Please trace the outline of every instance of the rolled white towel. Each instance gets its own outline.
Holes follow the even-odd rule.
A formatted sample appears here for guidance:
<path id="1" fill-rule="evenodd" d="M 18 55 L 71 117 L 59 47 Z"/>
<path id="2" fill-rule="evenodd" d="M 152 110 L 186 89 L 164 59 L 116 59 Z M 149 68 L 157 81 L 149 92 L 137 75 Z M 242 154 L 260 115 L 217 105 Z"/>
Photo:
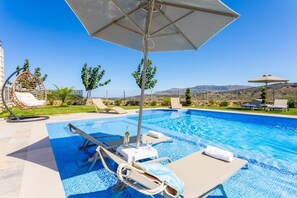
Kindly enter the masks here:
<path id="1" fill-rule="evenodd" d="M 210 146 L 208 146 L 205 150 L 205 154 L 206 154 L 212 157 L 223 160 L 223 161 L 232 162 L 234 158 L 234 154 L 228 151 L 223 150 L 216 147 Z"/>
<path id="2" fill-rule="evenodd" d="M 156 131 L 150 130 L 147 132 L 147 135 L 152 137 L 156 138 L 160 139 L 158 138 L 163 138 L 164 136 L 165 135 L 161 133 Z"/>

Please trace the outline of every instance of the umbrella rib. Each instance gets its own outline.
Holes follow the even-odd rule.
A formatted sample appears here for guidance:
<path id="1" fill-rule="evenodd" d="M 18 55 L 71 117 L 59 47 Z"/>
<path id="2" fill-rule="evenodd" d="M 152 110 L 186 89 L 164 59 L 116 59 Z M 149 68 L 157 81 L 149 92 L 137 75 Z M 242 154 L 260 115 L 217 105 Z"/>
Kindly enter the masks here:
<path id="1" fill-rule="evenodd" d="M 123 25 L 118 23 L 113 23 L 116 25 L 124 29 L 137 34 L 143 36 L 143 34 L 137 31 L 127 27 Z"/>
<path id="2" fill-rule="evenodd" d="M 158 34 L 151 36 L 151 38 L 156 37 L 169 36 L 173 35 L 177 35 L 180 33 L 178 32 L 174 32 L 170 33 Z"/>
<path id="3" fill-rule="evenodd" d="M 125 18 L 126 17 L 125 15 L 115 20 L 101 28 L 97 30 L 93 33 L 90 35 L 93 36 L 104 30 L 112 25 Z M 139 6 L 128 12 L 127 15 L 129 15 L 146 6 L 147 5 L 142 5 L 140 6 Z"/>
<path id="4" fill-rule="evenodd" d="M 130 23 L 136 27 L 136 30 L 137 28 L 139 32 L 140 31 L 144 36 L 144 32 L 138 24 L 136 23 L 135 22 L 129 15 L 125 13 L 125 12 L 115 0 L 111 0 L 111 1 L 118 10 L 127 18 Z"/>
<path id="5" fill-rule="evenodd" d="M 176 28 L 177 32 L 185 38 L 186 40 L 193 48 L 194 49 L 196 50 L 197 49 L 196 47 L 186 35 L 176 26 L 177 25 L 173 23 L 172 25 Z M 170 18 L 166 15 L 165 14 L 162 10 L 159 10 L 159 11 L 170 23 L 172 22 Z"/>
<path id="6" fill-rule="evenodd" d="M 159 32 L 173 25 L 177 22 L 188 16 L 193 13 L 195 12 L 193 11 L 191 11 L 186 14 L 178 18 L 173 21 L 172 21 L 168 24 L 157 30 L 151 34 L 153 36 Z"/>
<path id="7" fill-rule="evenodd" d="M 223 16 L 237 18 L 239 15 L 236 13 L 231 13 L 222 11 L 214 10 L 206 8 L 196 7 L 188 5 L 183 4 L 183 5 L 175 3 L 166 2 L 162 1 L 158 1 L 154 4 L 158 4 L 168 6 L 179 8 L 187 9 L 190 10 L 202 12 L 214 14 Z"/>

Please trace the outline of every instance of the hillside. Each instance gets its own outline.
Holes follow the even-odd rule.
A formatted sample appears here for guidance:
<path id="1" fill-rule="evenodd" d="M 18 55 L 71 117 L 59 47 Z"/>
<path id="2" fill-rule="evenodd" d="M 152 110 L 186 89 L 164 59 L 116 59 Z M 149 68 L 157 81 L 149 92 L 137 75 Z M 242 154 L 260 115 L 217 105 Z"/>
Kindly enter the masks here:
<path id="1" fill-rule="evenodd" d="M 225 85 L 221 86 L 211 85 L 200 85 L 190 88 L 192 94 L 197 94 L 209 92 L 215 93 L 213 92 L 226 92 L 235 90 L 239 90 L 249 88 L 252 86 L 236 85 Z M 169 95 L 175 95 L 179 94 L 184 95 L 186 90 L 186 88 L 173 88 L 171 89 L 162 91 L 158 91 L 153 94 L 156 95 L 160 95 L 164 96 Z"/>
<path id="2" fill-rule="evenodd" d="M 249 101 L 253 98 L 260 98 L 262 86 L 252 87 L 237 85 L 217 86 L 209 85 L 201 85 L 203 86 L 198 86 L 191 88 L 192 94 L 193 99 L 202 100 L 236 100 Z M 269 85 L 267 90 L 268 92 L 268 100 L 272 101 L 274 97 L 276 99 L 281 99 L 291 97 L 297 99 L 297 83 L 289 83 L 285 84 L 281 83 L 279 84 Z M 156 97 L 165 96 L 177 96 L 179 90 L 181 97 L 183 97 L 186 89 L 173 89 L 175 88 L 164 91 L 157 92 L 154 94 Z"/>
<path id="3" fill-rule="evenodd" d="M 253 87 L 245 89 L 234 91 L 230 91 L 222 93 L 218 93 L 210 94 L 209 93 L 208 98 L 211 98 L 215 100 L 223 99 L 232 100 L 244 100 L 248 101 L 253 98 L 260 98 L 262 86 L 258 86 L 260 87 Z M 281 84 L 277 84 L 269 85 L 267 89 L 268 95 L 268 99 L 269 101 L 273 101 L 273 99 L 283 99 L 291 97 L 297 99 L 297 83 L 289 83 L 285 84 L 283 83 L 279 83 Z"/>

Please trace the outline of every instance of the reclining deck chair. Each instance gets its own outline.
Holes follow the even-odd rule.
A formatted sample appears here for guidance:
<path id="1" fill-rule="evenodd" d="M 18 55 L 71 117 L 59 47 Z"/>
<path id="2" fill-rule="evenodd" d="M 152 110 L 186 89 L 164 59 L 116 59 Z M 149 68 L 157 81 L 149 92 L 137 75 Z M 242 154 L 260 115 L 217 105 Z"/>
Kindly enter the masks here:
<path id="1" fill-rule="evenodd" d="M 113 111 L 118 114 L 124 114 L 128 112 L 126 111 L 122 108 L 120 107 L 116 107 L 110 108 L 105 105 L 100 98 L 96 98 L 98 99 L 92 99 L 92 101 L 95 107 L 96 111 L 96 112 L 100 112 L 100 110 L 102 110 L 106 112 Z"/>
<path id="2" fill-rule="evenodd" d="M 171 102 L 171 104 L 169 108 L 174 109 L 182 109 L 182 104 L 181 106 L 179 98 L 170 98 Z"/>
<path id="3" fill-rule="evenodd" d="M 262 100 L 260 99 L 253 99 L 252 98 L 251 103 L 243 103 L 242 106 L 244 108 L 248 108 L 252 110 L 256 109 L 255 108 L 259 109 L 263 108 Z"/>
<path id="4" fill-rule="evenodd" d="M 98 136 L 98 137 L 88 134 L 70 123 L 69 122 L 68 126 L 71 133 L 80 135 L 81 136 L 85 139 L 81 146 L 79 148 L 78 146 L 79 150 L 82 150 L 89 146 L 90 146 L 91 143 L 97 145 L 97 146 L 101 146 L 109 150 L 110 150 L 114 149 L 119 146 L 123 143 L 124 137 L 119 135 L 110 135 Z M 173 139 L 167 136 L 163 136 L 162 138 L 155 138 L 150 136 L 146 134 L 142 134 L 142 141 L 145 142 L 147 141 L 155 145 L 159 143 L 170 141 Z M 136 143 L 137 136 L 131 136 L 129 142 L 130 143 Z M 101 141 L 99 140 L 105 138 L 109 138 L 113 137 L 113 140 Z"/>
<path id="5" fill-rule="evenodd" d="M 124 137 L 122 136 L 117 135 L 113 135 L 93 136 L 89 134 L 86 133 L 80 129 L 69 123 L 68 126 L 71 133 L 80 135 L 81 136 L 85 139 L 82 144 L 82 145 L 77 148 L 80 150 L 85 150 L 87 147 L 95 145 L 100 146 L 104 148 L 113 152 L 115 152 L 117 147 L 118 147 L 123 144 Z M 150 136 L 146 134 L 143 134 L 141 138 L 143 142 L 149 141 L 152 145 L 160 144 L 159 143 L 172 141 L 172 138 L 168 137 L 169 136 L 164 136 L 161 138 L 155 138 Z M 98 154 L 97 156 L 95 152 L 95 155 L 87 160 L 89 161 L 87 162 L 91 162 L 90 171 L 98 159 Z M 129 143 L 136 143 L 137 137 L 138 136 L 134 136 L 130 137 Z M 105 138 L 112 138 L 112 140 L 102 141 Z"/>
<path id="6" fill-rule="evenodd" d="M 278 99 L 275 100 L 273 105 L 268 105 L 268 111 L 278 109 L 278 110 L 282 110 L 283 112 L 283 110 L 287 111 L 288 109 L 288 104 L 287 106 L 288 100 L 276 100 Z"/>
<path id="7" fill-rule="evenodd" d="M 208 195 L 212 191 L 216 189 L 221 189 L 223 196 L 227 197 L 223 187 L 223 182 L 225 181 L 243 167 L 247 162 L 236 157 L 231 163 L 219 160 L 206 155 L 201 150 L 197 152 L 176 161 L 167 164 L 166 167 L 173 171 L 184 183 L 184 192 L 182 193 L 182 197 L 190 198 L 195 197 L 203 197 Z M 174 197 L 174 189 L 171 188 L 163 182 L 145 172 L 137 167 L 137 164 L 127 164 L 124 160 L 102 147 L 98 146 L 96 150 L 100 157 L 103 165 L 109 172 L 117 176 L 120 182 L 142 193 L 149 195 L 161 194 L 166 197 Z M 114 161 L 118 166 L 117 171 L 115 172 L 111 170 L 105 161 L 105 157 L 106 157 Z M 149 161 L 143 163 L 157 163 L 165 160 L 172 161 L 167 158 L 160 158 L 158 159 Z"/>

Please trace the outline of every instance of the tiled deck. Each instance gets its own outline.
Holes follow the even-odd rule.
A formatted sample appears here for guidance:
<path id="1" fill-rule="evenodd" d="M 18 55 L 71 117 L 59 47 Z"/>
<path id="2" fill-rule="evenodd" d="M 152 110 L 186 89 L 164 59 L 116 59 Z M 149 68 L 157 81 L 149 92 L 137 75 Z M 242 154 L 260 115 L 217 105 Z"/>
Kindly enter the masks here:
<path id="1" fill-rule="evenodd" d="M 45 123 L 72 120 L 106 117 L 119 116 L 119 115 L 108 113 L 82 113 L 78 114 L 51 116 L 49 120 L 37 122 L 25 123 L 7 123 L 3 120 L 0 120 L 0 198 L 12 198 L 19 197 L 24 198 L 28 197 L 32 198 L 37 197 L 53 197 L 57 198 L 65 196 L 64 192 L 51 147 L 46 128 Z M 135 109 L 134 111 L 129 111 L 129 114 L 135 113 Z"/>

